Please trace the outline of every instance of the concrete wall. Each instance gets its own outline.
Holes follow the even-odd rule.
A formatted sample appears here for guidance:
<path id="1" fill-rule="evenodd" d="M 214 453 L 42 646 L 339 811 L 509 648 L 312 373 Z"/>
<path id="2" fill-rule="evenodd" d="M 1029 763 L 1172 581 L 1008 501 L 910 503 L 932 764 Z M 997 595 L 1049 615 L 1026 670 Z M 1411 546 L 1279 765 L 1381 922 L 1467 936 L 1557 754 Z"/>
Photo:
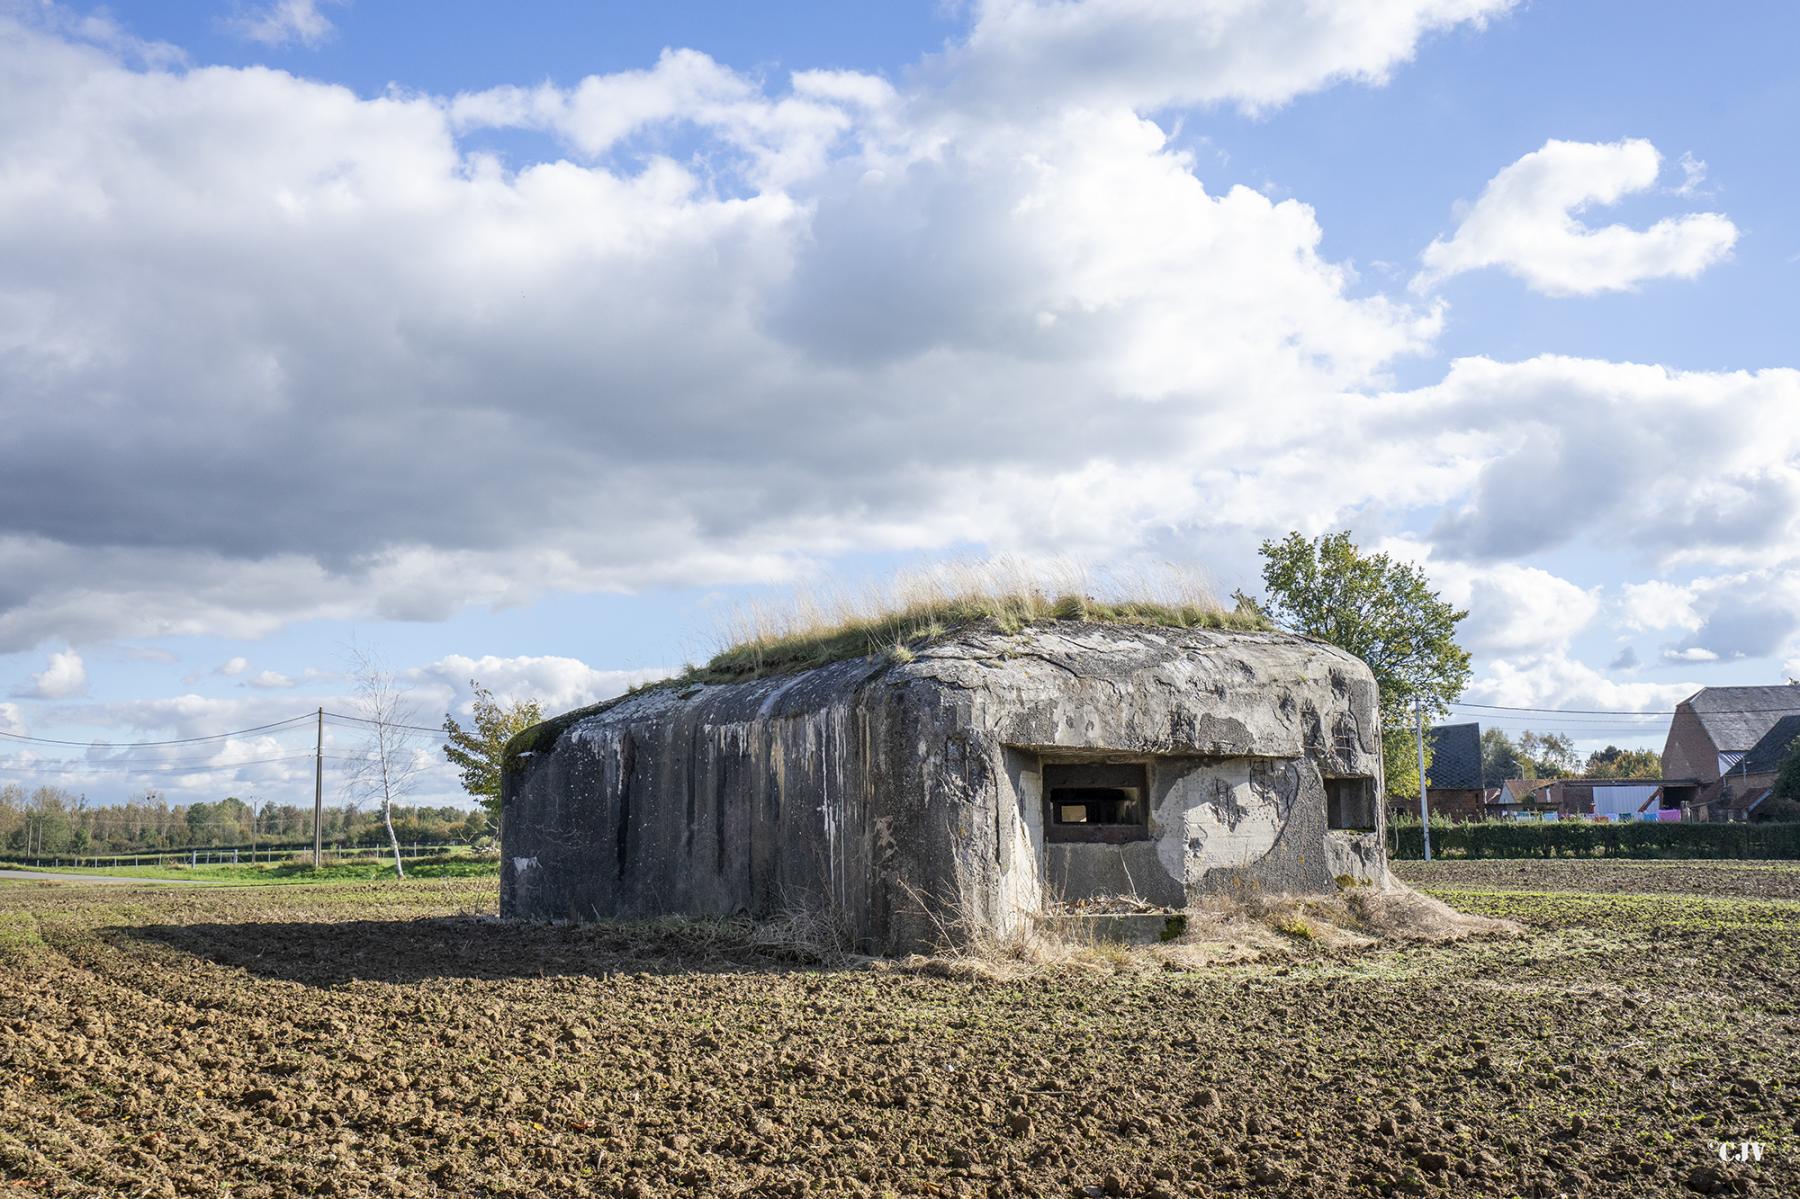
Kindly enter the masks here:
<path id="1" fill-rule="evenodd" d="M 1059 624 L 1009 634 L 979 629 L 944 639 L 904 665 L 866 658 L 771 681 L 649 690 L 582 719 L 515 757 L 504 778 L 502 912 L 511 918 L 574 919 L 775 914 L 792 907 L 828 911 L 871 950 L 909 949 L 949 936 L 1005 934 L 1059 895 L 1131 894 L 1172 907 L 1224 889 L 1328 890 L 1335 871 L 1325 823 L 1323 775 L 1369 775 L 1380 788 L 1374 684 L 1363 664 L 1329 647 L 1293 635 L 1154 630 Z M 1122 845 L 1046 843 L 1042 817 L 1041 761 L 1099 753 L 1149 763 L 1150 838 Z"/>

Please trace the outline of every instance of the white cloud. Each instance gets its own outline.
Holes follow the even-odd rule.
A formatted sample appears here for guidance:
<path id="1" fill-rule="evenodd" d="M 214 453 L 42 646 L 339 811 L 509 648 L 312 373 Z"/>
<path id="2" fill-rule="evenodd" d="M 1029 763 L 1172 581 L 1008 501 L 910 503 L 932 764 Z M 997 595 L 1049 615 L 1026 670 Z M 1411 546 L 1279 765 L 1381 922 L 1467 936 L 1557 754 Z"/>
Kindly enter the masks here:
<path id="1" fill-rule="evenodd" d="M 294 712 L 295 700 L 280 693 L 285 687 L 221 698 L 192 694 L 152 699 L 64 704 L 55 711 L 59 721 L 79 727 L 118 730 L 95 739 L 113 741 L 212 737 L 226 730 L 256 728 L 307 715 L 285 727 L 202 743 L 49 752 L 0 744 L 0 764 L 12 777 L 27 769 L 33 778 L 82 791 L 105 803 L 155 787 L 174 803 L 216 799 L 224 794 L 310 797 L 315 727 L 308 714 Z M 667 670 L 606 670 L 569 657 L 535 656 L 509 657 L 451 655 L 422 666 L 397 671 L 411 692 L 420 725 L 436 726 L 447 711 L 466 716 L 470 703 L 469 678 L 478 679 L 504 701 L 536 698 L 548 716 L 616 695 L 632 686 L 667 675 Z M 421 733 L 414 746 L 427 768 L 416 800 L 431 803 L 468 802 L 432 734 Z M 362 751 L 362 730 L 328 720 L 324 731 L 327 796 L 335 803 L 346 780 L 347 760 Z M 345 693 L 304 700 L 308 710 L 316 704 L 331 712 L 355 714 L 355 698 Z M 0 731 L 24 733 L 24 724 L 16 705 L 0 704 Z M 266 672 L 247 681 L 257 689 Z"/>
<path id="2" fill-rule="evenodd" d="M 1586 710 L 1608 712 L 1646 712 L 1643 718 L 1621 718 L 1614 728 L 1627 731 L 1641 726 L 1660 735 L 1667 730 L 1667 713 L 1701 686 L 1691 682 L 1619 682 L 1586 664 L 1562 653 L 1494 659 L 1463 696 L 1466 702 L 1526 708 Z M 1595 726 L 1594 736 L 1606 735 Z"/>
<path id="3" fill-rule="evenodd" d="M 1054 94 L 1072 105 L 1148 109 L 1229 101 L 1252 113 L 1277 107 L 1302 94 L 1340 82 L 1383 83 L 1394 68 L 1411 59 L 1425 36 L 1464 24 L 1476 27 L 1513 6 L 1514 0 L 1385 0 L 1377 4 L 1330 3 L 1297 5 L 1288 0 L 1193 0 L 1187 3 L 1158 0 L 982 0 L 969 41 L 933 64 L 957 100 L 972 106 L 1035 106 Z"/>
<path id="4" fill-rule="evenodd" d="M 537 701 L 546 717 L 615 696 L 634 686 L 668 676 L 668 669 L 610 670 L 594 668 L 575 658 L 549 656 L 496 657 L 491 655 L 475 658 L 453 654 L 408 672 L 408 677 L 435 694 L 448 694 L 447 709 L 465 714 L 471 710 L 473 695 L 468 683 L 472 680 L 489 689 L 501 703 Z"/>
<path id="5" fill-rule="evenodd" d="M 1684 151 L 1678 161 L 1678 165 L 1683 173 L 1683 181 L 1673 189 L 1674 194 L 1685 196 L 1698 194 L 1705 182 L 1708 168 L 1706 162 L 1697 158 L 1690 152 Z"/>
<path id="6" fill-rule="evenodd" d="M 1625 626 L 1633 630 L 1650 631 L 1676 628 L 1692 630 L 1700 627 L 1702 619 L 1695 608 L 1695 593 L 1691 587 L 1660 581 L 1625 584 L 1619 613 Z"/>
<path id="7" fill-rule="evenodd" d="M 1026 125 L 904 118 L 907 100 L 866 75 L 801 73 L 773 92 L 696 54 L 567 89 L 442 101 L 397 93 L 372 100 L 270 71 L 211 69 L 178 75 L 130 70 L 105 55 L 22 29 L 0 51 L 31 67 L 0 74 L 0 153 L 42 167 L 0 180 L 0 248 L 11 266 L 0 288 L 0 383 L 26 401 L 25 456 L 0 451 L 0 503 L 33 519 L 0 541 L 0 645 L 82 635 L 264 635 L 287 620 L 319 617 L 441 619 L 472 603 L 522 603 L 544 590 L 782 577 L 832 554 L 989 541 L 1021 548 L 1065 537 L 1116 548 L 1130 525 L 1168 527 L 1205 506 L 1194 470 L 1256 453 L 1270 425 L 1381 380 L 1394 360 L 1430 344 L 1437 313 L 1351 293 L 1351 273 L 1322 256 L 1312 210 L 1240 187 L 1215 195 L 1159 127 L 1123 110 L 1050 110 Z M 537 163 L 514 173 L 457 145 L 458 128 L 494 121 L 538 122 L 597 151 L 594 163 Z M 684 120 L 710 132 L 706 159 L 682 166 L 647 147 L 627 168 L 601 161 L 616 139 Z M 49 465 L 65 454 L 92 465 L 80 496 L 46 503 Z M 129 392 L 160 416 L 138 427 L 107 398 Z M 582 97 L 619 99 L 623 117 Z"/>
<path id="8" fill-rule="evenodd" d="M 28 685 L 13 692 L 18 697 L 54 700 L 68 699 L 83 694 L 87 685 L 87 673 L 82 657 L 73 648 L 52 653 L 44 670 L 31 676 Z"/>
<path id="9" fill-rule="evenodd" d="M 1618 224 L 1592 229 L 1579 216 L 1591 204 L 1609 205 L 1653 186 L 1660 171 L 1660 156 L 1650 141 L 1632 139 L 1604 144 L 1551 141 L 1501 170 L 1465 215 L 1451 239 L 1434 241 L 1421 256 L 1425 267 L 1414 280 L 1414 288 L 1425 289 L 1461 272 L 1493 266 L 1507 270 L 1536 290 L 1551 295 L 1581 295 L 1630 289 L 1644 280 L 1667 277 L 1691 278 L 1727 255 L 1739 236 L 1735 225 L 1720 213 L 1699 213 L 1664 219 L 1642 231 Z"/>
<path id="10" fill-rule="evenodd" d="M 343 3 L 348 0 L 269 0 L 263 4 L 242 12 L 228 22 L 229 26 L 242 37 L 265 45 L 278 47 L 295 43 L 309 47 L 318 46 L 334 34 L 336 28 L 321 10 L 321 4 Z"/>
<path id="11" fill-rule="evenodd" d="M 1760 658 L 1778 656 L 1789 638 L 1800 632 L 1800 555 L 1790 547 L 1771 546 L 1766 565 L 1742 571 L 1698 577 L 1682 584 L 1657 580 L 1624 586 L 1620 620 L 1629 628 L 1640 630 L 1680 630 L 1688 635 L 1664 651 L 1664 658 L 1675 661 L 1710 661 L 1725 658 Z"/>
<path id="12" fill-rule="evenodd" d="M 802 72 L 792 75 L 787 97 L 768 97 L 760 84 L 693 50 L 665 50 L 653 68 L 588 77 L 569 89 L 546 83 L 530 88 L 507 86 L 454 96 L 446 105 L 451 127 L 457 132 L 496 127 L 531 128 L 553 133 L 588 160 L 597 159 L 636 134 L 673 124 L 690 124 L 712 133 L 728 146 L 749 156 L 751 180 L 760 188 L 781 187 L 821 170 L 834 143 L 858 120 L 886 113 L 897 101 L 893 88 L 878 77 L 851 72 Z"/>
<path id="13" fill-rule="evenodd" d="M 16 704 L 8 702 L 0 702 L 0 732 L 8 733 L 17 736 L 26 736 L 28 731 L 21 708 Z"/>
<path id="14" fill-rule="evenodd" d="M 1541 568 L 1512 564 L 1484 565 L 1437 558 L 1428 544 L 1403 538 L 1388 538 L 1377 547 L 1396 558 L 1419 565 L 1445 600 L 1470 613 L 1459 629 L 1459 642 L 1479 655 L 1538 654 L 1565 651 L 1570 641 L 1591 623 L 1601 607 L 1598 589 L 1582 587 Z"/>
<path id="15" fill-rule="evenodd" d="M 1475 23 L 1504 4 L 1409 1 L 1381 7 L 1178 6 L 1144 3 L 986 5 L 971 40 L 892 84 L 855 72 L 802 72 L 768 83 L 692 51 L 672 51 L 642 71 L 436 99 L 395 89 L 375 99 L 266 70 L 142 71 L 117 54 L 19 26 L 0 39 L 0 155 L 25 167 L 0 179 L 0 391 L 19 398 L 16 439 L 0 444 L 0 509 L 22 515 L 0 540 L 0 649 L 138 635 L 260 638 L 293 619 L 445 619 L 469 605 L 525 604 L 543 591 L 788 578 L 840 553 L 970 546 L 1093 557 L 1247 555 L 1256 538 L 1290 528 L 1394 527 L 1409 509 L 1447 509 L 1422 552 L 1477 610 L 1469 634 L 1519 688 L 1577 683 L 1565 650 L 1596 613 L 1593 591 L 1517 559 L 1584 538 L 1668 562 L 1767 562 L 1792 553 L 1800 510 L 1800 373 L 1691 373 L 1565 358 L 1459 361 L 1437 385 L 1393 391 L 1390 372 L 1438 334 L 1437 306 L 1364 294 L 1347 265 L 1327 259 L 1313 209 L 1247 188 L 1209 188 L 1200 164 L 1141 113 L 1160 104 L 1217 101 L 1261 109 L 1339 79 L 1378 80 L 1433 30 Z M 562 659 L 446 659 L 418 671 L 422 693 L 464 706 L 468 675 L 559 710 L 641 678 Z M 559 138 L 572 160 L 506 167 L 464 139 L 493 126 L 532 128 Z M 1713 628 L 1745 645 L 1768 624 Z M 79 490 L 57 473 L 85 462 Z"/>
<path id="16" fill-rule="evenodd" d="M 1515 559 L 1580 540 L 1647 553 L 1662 562 L 1766 561 L 1800 543 L 1800 423 L 1791 417 L 1800 401 L 1800 371 L 1680 372 L 1649 366 L 1547 356 L 1509 365 L 1484 359 L 1459 359 L 1443 383 L 1388 398 L 1380 413 L 1420 458 L 1459 462 L 1462 471 L 1440 498 L 1453 506 L 1431 535 L 1441 552 L 1471 559 Z"/>
<path id="17" fill-rule="evenodd" d="M 264 690 L 275 690 L 292 688 L 297 685 L 295 680 L 284 674 L 271 670 L 263 670 L 246 680 L 245 685 L 254 688 Z"/>
<path id="18" fill-rule="evenodd" d="M 249 667 L 249 660 L 242 656 L 235 656 L 219 666 L 216 671 L 222 676 L 233 677 L 243 674 Z"/>

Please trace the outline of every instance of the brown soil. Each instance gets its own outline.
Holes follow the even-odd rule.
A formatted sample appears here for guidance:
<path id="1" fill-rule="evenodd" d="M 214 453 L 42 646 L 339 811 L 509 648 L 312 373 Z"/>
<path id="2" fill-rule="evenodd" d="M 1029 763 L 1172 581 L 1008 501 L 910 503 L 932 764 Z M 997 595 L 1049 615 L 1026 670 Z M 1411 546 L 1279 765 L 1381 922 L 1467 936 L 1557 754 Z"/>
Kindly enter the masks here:
<path id="1" fill-rule="evenodd" d="M 1439 894 L 1461 910 L 1519 921 L 1527 937 L 1302 951 L 1249 964 L 1146 970 L 1047 969 L 993 979 L 806 963 L 724 927 L 509 927 L 492 920 L 492 884 L 452 882 L 188 891 L 12 884 L 0 892 L 0 1195 L 412 1196 L 893 1195 L 1647 1195 L 1800 1192 L 1800 903 L 1656 893 L 1608 864 L 1554 862 L 1484 881 L 1456 863 Z M 1720 1164 L 1714 1142 L 1761 1141 L 1761 1163 Z M 1682 892 L 1723 876 L 1709 863 L 1680 876 Z M 1750 886 L 1779 872 L 1737 872 L 1722 887 Z"/>
<path id="2" fill-rule="evenodd" d="M 1416 886 L 1492 888 L 1728 896 L 1773 899 L 1800 899 L 1800 862 L 1789 861 L 1564 859 L 1408 862 L 1393 863 L 1395 872 Z"/>

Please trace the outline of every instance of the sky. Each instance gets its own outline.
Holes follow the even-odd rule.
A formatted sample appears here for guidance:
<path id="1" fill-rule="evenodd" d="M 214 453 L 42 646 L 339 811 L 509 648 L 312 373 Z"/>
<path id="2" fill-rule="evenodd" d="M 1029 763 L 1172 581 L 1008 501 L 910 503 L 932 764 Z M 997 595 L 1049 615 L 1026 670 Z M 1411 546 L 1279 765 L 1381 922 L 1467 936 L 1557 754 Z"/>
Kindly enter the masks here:
<path id="1" fill-rule="evenodd" d="M 1795 5 L 1457 0 L 979 0 L 882 5 L 308 0 L 79 4 L 0 0 L 0 734 L 0 782 L 57 783 L 107 804 L 156 790 L 172 799 L 311 799 L 310 726 L 162 747 L 88 744 L 193 739 L 351 705 L 350 649 L 375 652 L 410 686 L 422 726 L 468 710 L 470 681 L 562 711 L 707 656 L 743 604 L 986 556 L 1124 570 L 1169 562 L 1254 594 L 1263 539 L 1349 529 L 1360 544 L 1415 563 L 1469 615 L 1470 704 L 1644 717 L 1481 711 L 1484 724 L 1661 747 L 1665 710 L 1700 686 L 1800 677 L 1800 384 L 1791 331 L 1800 266 L 1800 89 Z M 454 801 L 455 777 L 437 767 L 418 797 Z M 354 757 L 356 732 L 335 726 L 332 753 Z"/>

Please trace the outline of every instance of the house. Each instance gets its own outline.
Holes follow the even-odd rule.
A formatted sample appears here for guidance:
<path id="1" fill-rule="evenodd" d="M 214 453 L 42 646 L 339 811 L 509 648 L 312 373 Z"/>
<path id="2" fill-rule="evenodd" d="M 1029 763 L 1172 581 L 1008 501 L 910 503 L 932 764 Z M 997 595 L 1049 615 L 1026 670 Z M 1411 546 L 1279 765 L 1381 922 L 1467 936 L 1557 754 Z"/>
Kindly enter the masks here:
<path id="1" fill-rule="evenodd" d="M 1341 876 L 1385 884 L 1378 692 L 1366 664 L 1318 640 L 1283 632 L 1133 627 L 1057 620 L 1007 630 L 987 622 L 952 629 L 901 654 L 880 653 L 748 681 L 672 680 L 528 729 L 509 743 L 503 775 L 501 913 L 510 919 L 575 920 L 809 912 L 828 918 L 871 952 L 904 952 L 940 941 L 1006 934 L 1063 905 L 1123 896 L 1170 909 L 1225 891 L 1336 893 Z"/>
<path id="2" fill-rule="evenodd" d="M 1487 794 L 1486 813 L 1492 817 L 1509 818 L 1539 817 L 1558 812 L 1556 801 L 1547 794 L 1555 779 L 1507 779 Z"/>
<path id="3" fill-rule="evenodd" d="M 1749 785 L 1742 764 L 1784 718 L 1800 715 L 1800 684 L 1703 688 L 1677 706 L 1662 757 L 1666 806 L 1680 805 L 1698 819 L 1744 819 Z"/>
<path id="4" fill-rule="evenodd" d="M 1432 814 L 1459 820 L 1480 820 L 1486 815 L 1484 782 L 1482 770 L 1481 732 L 1479 723 L 1468 723 L 1435 726 L 1427 731 L 1426 736 L 1432 754 L 1427 773 L 1429 807 Z"/>
<path id="5" fill-rule="evenodd" d="M 1775 781 L 1787 752 L 1800 737 L 1800 714 L 1782 717 L 1720 780 L 1725 818 L 1729 820 L 1757 820 L 1766 801 L 1771 798 Z"/>

